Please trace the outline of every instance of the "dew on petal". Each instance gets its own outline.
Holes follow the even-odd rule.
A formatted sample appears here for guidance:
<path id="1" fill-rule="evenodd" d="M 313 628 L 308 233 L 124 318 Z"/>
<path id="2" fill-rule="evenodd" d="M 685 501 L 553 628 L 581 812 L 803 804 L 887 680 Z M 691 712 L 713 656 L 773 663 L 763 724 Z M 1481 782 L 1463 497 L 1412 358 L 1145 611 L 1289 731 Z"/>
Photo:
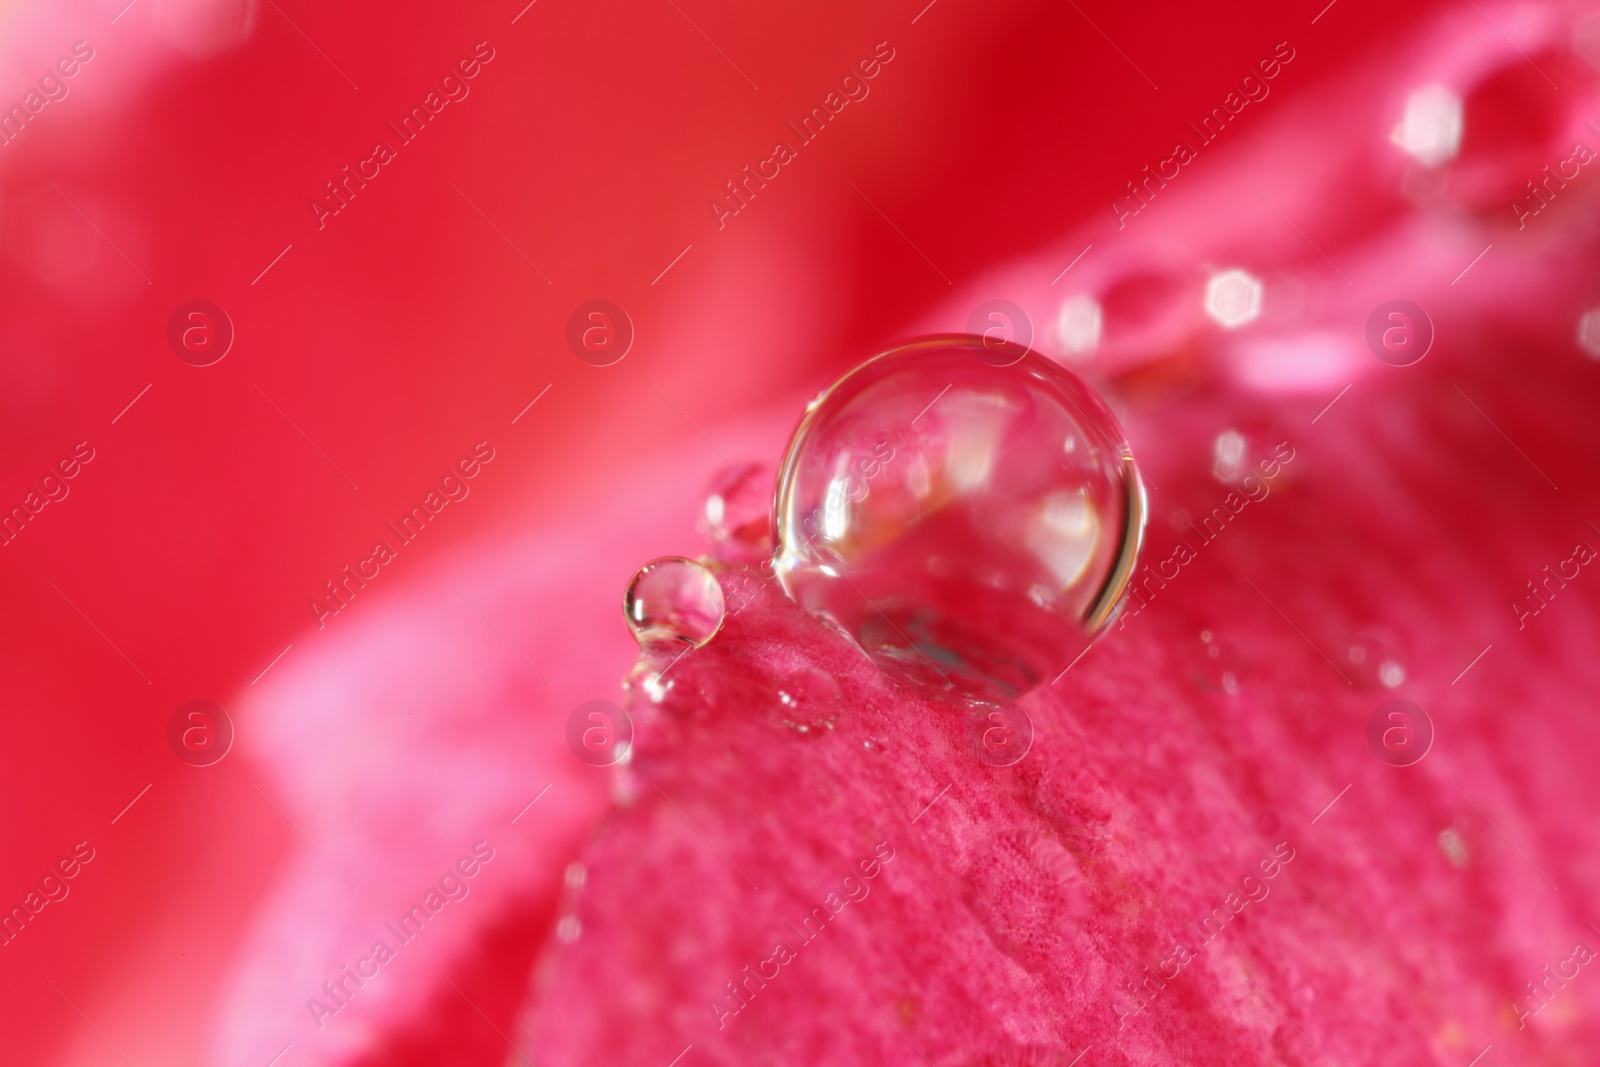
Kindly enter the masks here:
<path id="1" fill-rule="evenodd" d="M 813 668 L 801 667 L 784 676 L 778 683 L 777 695 L 784 725 L 802 736 L 816 737 L 834 729 L 836 719 L 841 708 L 841 696 L 839 686 L 829 674 Z"/>
<path id="2" fill-rule="evenodd" d="M 1204 303 L 1206 313 L 1224 328 L 1236 329 L 1257 319 L 1261 314 L 1263 299 L 1263 286 L 1259 280 L 1244 270 L 1232 269 L 1216 273 L 1208 280 Z"/>
<path id="3" fill-rule="evenodd" d="M 1057 363 L 1019 348 L 1014 361 L 1000 367 L 979 338 L 960 336 L 921 341 L 875 358 L 845 375 L 811 405 L 796 432 L 779 473 L 774 565 L 785 590 L 798 603 L 848 635 L 876 661 L 936 684 L 1005 700 L 1059 675 L 1108 621 L 1130 575 L 1143 529 L 1143 492 L 1131 454 L 1112 414 L 1091 390 Z"/>
<path id="4" fill-rule="evenodd" d="M 1435 167 L 1454 158 L 1459 152 L 1463 129 L 1463 104 L 1459 95 L 1442 85 L 1431 85 L 1414 91 L 1408 98 L 1403 119 L 1393 130 L 1390 140 L 1426 167 Z"/>
<path id="5" fill-rule="evenodd" d="M 786 675 L 778 684 L 778 700 L 785 708 L 812 714 L 820 712 L 830 715 L 837 707 L 840 700 L 839 686 L 828 673 L 812 668 L 802 667 Z"/>
<path id="6" fill-rule="evenodd" d="M 725 597 L 715 575 L 703 564 L 680 557 L 665 557 L 648 563 L 637 571 L 624 594 L 624 613 L 627 624 L 641 646 L 661 642 L 685 643 L 694 647 L 705 645 L 720 629 L 725 613 Z"/>
<path id="7" fill-rule="evenodd" d="M 1201 658 L 1197 681 L 1202 689 L 1233 696 L 1241 692 L 1248 673 L 1248 660 L 1240 646 L 1229 638 L 1222 637 L 1210 629 L 1200 630 Z"/>

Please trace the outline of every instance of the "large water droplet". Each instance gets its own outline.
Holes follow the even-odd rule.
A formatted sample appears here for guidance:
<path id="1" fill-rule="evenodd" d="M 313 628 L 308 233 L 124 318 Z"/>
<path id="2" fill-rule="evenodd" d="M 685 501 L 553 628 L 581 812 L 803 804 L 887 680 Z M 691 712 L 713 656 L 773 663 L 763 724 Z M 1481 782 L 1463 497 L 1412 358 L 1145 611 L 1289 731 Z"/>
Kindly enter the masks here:
<path id="1" fill-rule="evenodd" d="M 1134 565 L 1143 528 L 1144 494 L 1130 451 L 1111 412 L 1084 383 L 1052 361 L 1014 345 L 1016 360 L 1003 367 L 981 337 L 953 336 L 923 340 L 878 356 L 847 374 L 811 403 L 791 442 L 778 476 L 775 568 L 787 592 L 804 607 L 837 626 L 879 662 L 932 682 L 1003 699 L 1025 692 L 1066 668 L 1111 617 Z"/>
<path id="2" fill-rule="evenodd" d="M 661 642 L 681 642 L 698 648 L 711 640 L 721 626 L 725 613 L 724 595 L 714 574 L 703 564 L 681 557 L 662 557 L 641 567 L 630 582 L 624 595 L 624 615 L 630 629 L 641 646 Z"/>

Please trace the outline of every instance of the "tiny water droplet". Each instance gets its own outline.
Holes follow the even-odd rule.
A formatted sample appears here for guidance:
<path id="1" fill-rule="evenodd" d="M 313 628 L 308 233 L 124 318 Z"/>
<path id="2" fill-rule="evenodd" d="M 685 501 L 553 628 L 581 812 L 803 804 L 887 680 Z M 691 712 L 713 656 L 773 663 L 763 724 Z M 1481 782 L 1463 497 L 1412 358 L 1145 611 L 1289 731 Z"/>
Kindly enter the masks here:
<path id="1" fill-rule="evenodd" d="M 816 737 L 833 730 L 840 707 L 840 689 L 831 676 L 815 668 L 802 667 L 786 675 L 778 684 L 777 696 L 782 712 L 784 725 L 803 736 Z"/>
<path id="2" fill-rule="evenodd" d="M 675 687 L 675 679 L 666 678 L 648 662 L 642 658 L 624 681 L 624 688 L 630 690 L 637 686 L 653 704 L 662 704 L 667 694 Z"/>
<path id="3" fill-rule="evenodd" d="M 704 564 L 680 557 L 664 557 L 646 564 L 637 571 L 626 590 L 623 603 L 625 620 L 641 646 L 661 642 L 684 643 L 694 647 L 704 646 L 720 629 L 725 613 L 725 598 L 715 575 Z"/>
<path id="4" fill-rule="evenodd" d="M 581 861 L 572 861 L 566 868 L 564 874 L 564 881 L 567 888 L 572 891 L 581 890 L 586 880 L 586 867 Z"/>
<path id="5" fill-rule="evenodd" d="M 1218 433 L 1212 444 L 1212 476 L 1218 482 L 1241 490 L 1245 497 L 1253 501 L 1263 500 L 1275 489 L 1286 483 L 1285 475 L 1289 473 L 1295 454 L 1285 432 L 1275 424 L 1267 420 L 1249 419 Z"/>
<path id="6" fill-rule="evenodd" d="M 1224 693 L 1231 696 L 1241 691 L 1248 672 L 1248 660 L 1239 645 L 1231 639 L 1219 636 L 1209 629 L 1204 629 L 1200 631 L 1201 657 L 1198 681 L 1202 688 Z"/>
<path id="7" fill-rule="evenodd" d="M 927 683 L 1005 700 L 1058 676 L 1108 621 L 1134 567 L 1144 523 L 1144 490 L 1115 416 L 1085 384 L 1053 361 L 1014 345 L 1016 360 L 1001 367 L 981 337 L 953 336 L 920 341 L 878 356 L 845 375 L 810 405 L 792 439 L 778 476 L 774 567 L 789 596 L 854 639 L 878 664 Z"/>
<path id="8" fill-rule="evenodd" d="M 575 915 L 569 915 L 562 918 L 557 924 L 556 933 L 559 940 L 564 943 L 569 944 L 574 942 L 580 937 L 582 929 L 581 921 Z"/>
<path id="9" fill-rule="evenodd" d="M 808 667 L 801 667 L 787 674 L 779 683 L 778 693 L 780 702 L 787 708 L 812 712 L 831 712 L 837 709 L 840 698 L 840 690 L 836 681 L 826 672 Z"/>

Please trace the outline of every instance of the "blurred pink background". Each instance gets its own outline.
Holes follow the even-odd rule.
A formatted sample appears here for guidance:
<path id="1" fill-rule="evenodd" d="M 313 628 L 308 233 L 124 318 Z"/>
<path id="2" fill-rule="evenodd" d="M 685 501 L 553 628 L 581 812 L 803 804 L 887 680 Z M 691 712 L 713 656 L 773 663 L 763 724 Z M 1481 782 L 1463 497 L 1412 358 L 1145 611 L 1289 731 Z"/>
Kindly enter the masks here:
<path id="1" fill-rule="evenodd" d="M 1481 315 L 1582 287 L 1572 272 L 1478 265 L 1485 288 L 1469 294 L 1446 283 L 1484 243 L 1511 241 L 1522 182 L 1564 156 L 1594 72 L 1567 43 L 1574 9 L 1502 4 L 1486 18 L 1435 3 L 1128 5 L 962 2 L 809 5 L 782 10 L 693 1 L 312 5 L 294 0 L 11 1 L 0 7 L 0 102 L 23 98 L 81 40 L 93 55 L 0 151 L 0 505 L 15 507 L 82 441 L 94 457 L 4 548 L 5 810 L 0 890 L 9 909 L 82 840 L 95 857 L 0 956 L 6 1063 L 267 1063 L 304 1023 L 298 1000 L 259 1026 L 258 1056 L 219 1029 L 251 951 L 323 945 L 349 879 L 381 909 L 418 891 L 481 837 L 500 850 L 467 900 L 520 917 L 495 930 L 518 966 L 546 935 L 563 867 L 606 802 L 607 781 L 570 761 L 560 739 L 567 709 L 613 694 L 635 653 L 616 606 L 631 571 L 650 556 L 703 550 L 693 526 L 707 481 L 727 459 L 773 463 L 806 396 L 861 359 L 914 332 L 958 328 L 984 298 L 1022 302 L 1048 354 L 1062 353 L 1053 315 L 1071 285 L 1108 287 L 1099 381 L 1182 351 L 1201 311 L 1167 312 L 1170 287 L 1251 256 L 1287 270 L 1359 269 L 1354 292 L 1329 296 L 1349 323 L 1426 265 L 1438 323 L 1458 299 Z M 1432 78 L 1459 83 L 1468 129 L 1453 189 L 1466 228 L 1417 240 L 1412 212 L 1428 180 L 1387 138 L 1411 91 Z M 1111 202 L 1283 40 L 1295 50 L 1268 97 L 1173 183 L 1171 214 L 1160 198 L 1119 232 Z M 495 456 L 420 538 L 320 629 L 308 603 L 484 440 Z M 723 226 L 707 205 L 883 41 L 893 49 L 869 89 Z M 492 54 L 457 99 L 322 226 L 309 205 L 483 41 Z M 1288 370 L 1242 342 L 1228 351 L 1233 385 L 1324 400 L 1374 367 L 1338 351 Z M 166 746 L 168 715 L 194 698 L 218 701 L 234 718 L 236 747 L 214 767 L 187 767 Z M 637 334 L 623 361 L 597 369 L 567 349 L 567 316 L 594 297 L 626 308 Z M 224 359 L 204 368 L 178 360 L 164 338 L 173 309 L 197 298 L 225 308 L 236 335 Z M 505 1044 L 475 1030 L 426 1062 L 499 1062 Z M 496 804 L 549 785 L 547 821 L 506 825 Z M 531 667 L 509 690 L 477 688 L 508 645 Z M 356 697 L 329 687 L 341 656 L 367 663 L 374 684 Z M 385 708 L 397 718 L 459 708 L 463 717 L 376 738 Z M 296 878 L 327 908 L 294 916 L 274 894 Z M 1270 196 L 1273 213 L 1220 187 L 1242 173 Z M 483 1012 L 508 1031 L 522 991 L 506 988 Z M 398 605 L 438 626 L 394 642 Z M 491 795 L 444 818 L 436 806 L 456 788 Z M 1547 333 L 1567 345 L 1578 309 L 1561 304 Z M 405 653 L 431 649 L 440 657 L 422 688 Z M 287 725 L 264 710 L 287 703 L 322 713 Z M 1101 246 L 1055 288 L 1049 279 L 1089 243 Z M 1509 38 L 1529 46 L 1526 67 L 1503 49 Z"/>

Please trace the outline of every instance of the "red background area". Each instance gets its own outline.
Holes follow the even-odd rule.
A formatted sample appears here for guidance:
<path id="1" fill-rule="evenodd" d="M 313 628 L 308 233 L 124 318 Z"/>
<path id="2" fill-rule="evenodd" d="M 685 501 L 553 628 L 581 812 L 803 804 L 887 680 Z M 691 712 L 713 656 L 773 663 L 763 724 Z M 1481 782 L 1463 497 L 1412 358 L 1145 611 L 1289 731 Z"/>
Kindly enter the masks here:
<path id="1" fill-rule="evenodd" d="M 6 707 L 0 900 L 8 908 L 81 839 L 98 857 L 0 958 L 7 1063 L 114 1063 L 68 998 L 138 1062 L 198 1063 L 214 994 L 265 883 L 295 838 L 235 759 L 201 771 L 176 761 L 163 740 L 167 715 L 190 698 L 228 701 L 291 643 L 290 658 L 319 639 L 306 603 L 480 439 L 499 452 L 464 503 L 391 569 L 506 523 L 557 528 L 606 495 L 613 472 L 700 424 L 825 381 L 890 339 L 921 309 L 959 284 L 1093 214 L 1284 38 L 1299 52 L 1272 91 L 1293 98 L 1381 40 L 1405 36 L 1433 5 L 1344 0 L 1313 27 L 1314 4 L 1165 5 L 934 3 L 842 4 L 766 8 L 691 0 L 595 5 L 539 0 L 512 23 L 520 4 L 221 5 L 248 28 L 236 46 L 191 56 L 168 29 L 209 9 L 190 2 L 81 5 L 14 4 L 6 14 L 3 97 L 14 99 L 76 39 L 90 40 L 97 56 L 0 157 L 0 504 L 11 508 L 80 440 L 97 458 L 0 555 L 0 677 Z M 720 231 L 705 204 L 883 40 L 897 55 L 837 122 Z M 482 40 L 497 56 L 422 135 L 320 231 L 307 202 Z M 563 341 L 570 310 L 594 296 L 624 305 L 638 333 L 627 359 L 601 370 L 578 361 Z M 163 341 L 168 314 L 194 297 L 223 305 L 238 336 L 225 360 L 205 369 L 180 363 Z M 153 788 L 114 826 L 112 818 L 149 783 Z M 548 385 L 550 391 L 514 426 L 509 420 Z"/>

